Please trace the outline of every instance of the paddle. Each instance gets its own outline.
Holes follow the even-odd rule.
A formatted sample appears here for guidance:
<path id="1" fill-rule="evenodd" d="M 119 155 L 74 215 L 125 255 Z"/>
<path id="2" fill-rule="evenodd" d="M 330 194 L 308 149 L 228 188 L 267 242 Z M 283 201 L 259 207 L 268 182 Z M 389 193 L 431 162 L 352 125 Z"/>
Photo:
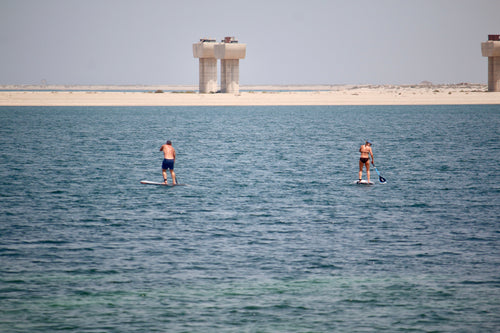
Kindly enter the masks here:
<path id="1" fill-rule="evenodd" d="M 386 181 L 386 179 L 380 175 L 380 174 L 375 165 L 372 163 L 375 169 L 375 170 L 377 173 L 378 174 L 380 183 L 385 183 Z"/>

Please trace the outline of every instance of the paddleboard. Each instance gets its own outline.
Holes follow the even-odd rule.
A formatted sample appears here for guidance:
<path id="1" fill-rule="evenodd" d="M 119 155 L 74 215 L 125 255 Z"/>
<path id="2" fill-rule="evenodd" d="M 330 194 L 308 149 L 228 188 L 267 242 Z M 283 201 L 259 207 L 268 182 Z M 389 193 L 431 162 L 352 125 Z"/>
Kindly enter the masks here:
<path id="1" fill-rule="evenodd" d="M 173 183 L 166 184 L 163 182 L 162 182 L 144 181 L 146 180 L 142 181 L 140 181 L 141 184 L 152 185 L 169 186 L 184 186 L 187 184 L 171 184 Z"/>
<path id="2" fill-rule="evenodd" d="M 359 181 L 359 180 L 355 182 L 356 184 L 363 185 L 374 185 L 374 182 L 370 181 L 369 183 L 367 180 L 363 180 Z"/>

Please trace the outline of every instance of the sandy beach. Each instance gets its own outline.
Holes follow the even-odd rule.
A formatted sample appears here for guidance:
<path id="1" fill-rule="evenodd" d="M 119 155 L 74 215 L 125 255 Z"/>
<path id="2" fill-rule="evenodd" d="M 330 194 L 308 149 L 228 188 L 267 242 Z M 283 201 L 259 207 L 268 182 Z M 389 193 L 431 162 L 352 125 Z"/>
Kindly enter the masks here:
<path id="1" fill-rule="evenodd" d="M 500 92 L 487 92 L 487 86 L 482 84 L 466 84 L 430 85 L 325 85 L 303 86 L 240 86 L 240 93 L 236 95 L 232 94 L 199 94 L 196 86 L 52 86 L 48 87 L 32 86 L 0 86 L 0 106 L 226 106 L 249 105 L 411 105 L 476 104 L 500 104 Z"/>

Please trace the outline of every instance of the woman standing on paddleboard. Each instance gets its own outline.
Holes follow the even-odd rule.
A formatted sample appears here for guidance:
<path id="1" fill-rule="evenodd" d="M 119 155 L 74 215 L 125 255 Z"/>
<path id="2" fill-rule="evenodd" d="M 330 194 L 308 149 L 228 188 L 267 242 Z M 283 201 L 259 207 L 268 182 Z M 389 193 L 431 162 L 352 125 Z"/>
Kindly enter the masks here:
<path id="1" fill-rule="evenodd" d="M 370 182 L 370 155 L 371 157 L 371 163 L 374 164 L 374 159 L 371 146 L 373 146 L 372 145 L 371 141 L 367 140 L 366 140 L 365 144 L 360 147 L 359 151 L 361 154 L 359 162 L 359 181 L 363 180 L 362 179 L 362 175 L 363 167 L 364 165 L 366 167 L 367 181 Z"/>

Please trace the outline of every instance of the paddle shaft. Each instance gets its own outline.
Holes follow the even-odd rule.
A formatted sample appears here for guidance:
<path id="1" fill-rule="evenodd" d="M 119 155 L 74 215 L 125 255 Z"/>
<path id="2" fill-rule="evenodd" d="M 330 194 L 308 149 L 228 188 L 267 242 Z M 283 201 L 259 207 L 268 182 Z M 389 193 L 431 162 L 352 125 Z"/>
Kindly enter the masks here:
<path id="1" fill-rule="evenodd" d="M 379 177 L 379 181 L 382 183 L 386 182 L 386 179 L 380 175 L 379 171 L 378 170 L 374 164 L 373 165 L 373 166 Z"/>

